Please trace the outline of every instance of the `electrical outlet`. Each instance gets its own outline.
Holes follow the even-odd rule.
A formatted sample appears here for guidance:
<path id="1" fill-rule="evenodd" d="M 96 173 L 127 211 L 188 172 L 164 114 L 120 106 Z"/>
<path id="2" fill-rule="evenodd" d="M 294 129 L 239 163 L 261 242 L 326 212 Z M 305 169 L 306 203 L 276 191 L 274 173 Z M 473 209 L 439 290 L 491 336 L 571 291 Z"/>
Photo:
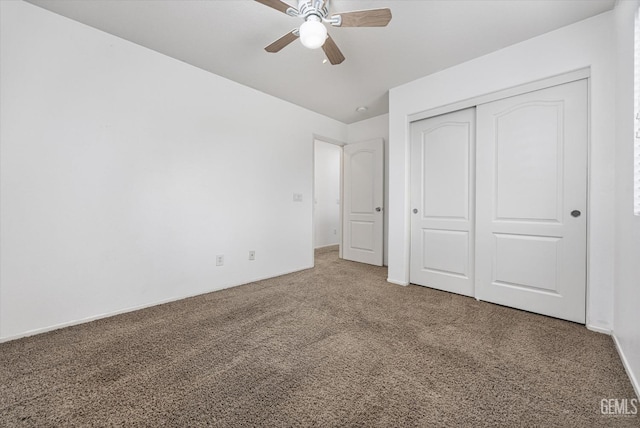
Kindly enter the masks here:
<path id="1" fill-rule="evenodd" d="M 224 255 L 217 255 L 216 258 L 216 266 L 223 266 L 224 264 Z"/>
<path id="2" fill-rule="evenodd" d="M 251 260 L 255 260 L 255 251 L 251 250 L 249 251 L 249 255 L 248 259 Z"/>
<path id="3" fill-rule="evenodd" d="M 333 234 L 336 235 L 337 235 L 337 229 L 333 229 Z"/>

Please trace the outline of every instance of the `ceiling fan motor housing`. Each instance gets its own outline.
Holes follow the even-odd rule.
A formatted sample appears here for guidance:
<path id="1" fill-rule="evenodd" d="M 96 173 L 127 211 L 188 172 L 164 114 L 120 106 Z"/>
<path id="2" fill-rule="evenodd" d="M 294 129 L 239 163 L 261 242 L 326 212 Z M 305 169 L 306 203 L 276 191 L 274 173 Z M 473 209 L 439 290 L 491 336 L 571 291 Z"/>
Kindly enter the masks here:
<path id="1" fill-rule="evenodd" d="M 299 0 L 298 4 L 298 8 L 299 16 L 305 19 L 305 22 L 310 16 L 314 15 L 318 17 L 321 21 L 326 19 L 328 12 L 327 8 L 322 0 Z"/>

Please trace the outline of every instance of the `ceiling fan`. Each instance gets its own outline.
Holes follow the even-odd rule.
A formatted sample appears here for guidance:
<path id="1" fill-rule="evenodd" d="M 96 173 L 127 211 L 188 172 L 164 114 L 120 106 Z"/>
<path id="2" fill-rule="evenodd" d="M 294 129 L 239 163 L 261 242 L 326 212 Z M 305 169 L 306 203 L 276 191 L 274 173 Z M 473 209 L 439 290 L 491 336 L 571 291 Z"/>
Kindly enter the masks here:
<path id="1" fill-rule="evenodd" d="M 286 34 L 265 48 L 266 52 L 277 53 L 299 37 L 304 46 L 311 49 L 322 47 L 329 61 L 334 65 L 342 63 L 345 58 L 327 31 L 324 23 L 330 24 L 336 27 L 385 27 L 391 19 L 391 12 L 389 8 L 345 12 L 337 14 L 329 15 L 328 6 L 329 0 L 298 0 L 298 7 L 295 8 L 280 0 L 256 0 L 256 1 L 293 17 L 303 18 L 305 22 L 299 27 Z"/>

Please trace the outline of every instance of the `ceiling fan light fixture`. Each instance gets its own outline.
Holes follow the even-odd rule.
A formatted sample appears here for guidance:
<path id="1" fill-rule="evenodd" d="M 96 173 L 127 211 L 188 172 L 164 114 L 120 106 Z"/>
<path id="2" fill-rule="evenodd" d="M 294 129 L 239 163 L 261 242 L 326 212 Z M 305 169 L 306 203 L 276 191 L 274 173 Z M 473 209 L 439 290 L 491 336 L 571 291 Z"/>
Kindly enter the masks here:
<path id="1" fill-rule="evenodd" d="M 282 0 L 255 0 L 255 1 L 292 17 L 304 19 L 304 23 L 298 28 L 291 31 L 264 48 L 266 51 L 272 53 L 278 52 L 298 38 L 306 48 L 313 49 L 322 48 L 329 62 L 333 65 L 341 64 L 345 58 L 333 39 L 328 33 L 325 24 L 337 27 L 386 27 L 392 17 L 391 10 L 387 8 L 342 12 L 335 14 L 329 14 L 329 3 L 333 0 L 298 0 L 298 9 L 292 7 L 289 3 Z"/>
<path id="2" fill-rule="evenodd" d="M 327 29 L 317 16 L 312 15 L 299 27 L 299 32 L 301 43 L 306 47 L 310 49 L 316 49 L 322 46 L 327 38 Z"/>

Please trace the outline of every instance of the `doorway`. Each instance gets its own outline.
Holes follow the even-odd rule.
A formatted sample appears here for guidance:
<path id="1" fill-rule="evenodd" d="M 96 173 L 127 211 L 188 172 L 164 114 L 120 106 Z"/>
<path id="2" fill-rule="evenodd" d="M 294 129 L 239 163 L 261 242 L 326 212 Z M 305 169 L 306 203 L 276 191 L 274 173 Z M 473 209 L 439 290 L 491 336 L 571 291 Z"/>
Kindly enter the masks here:
<path id="1" fill-rule="evenodd" d="M 345 145 L 315 138 L 313 143 L 314 157 L 313 237 L 313 252 L 338 246 L 339 257 L 347 260 L 379 266 L 383 266 L 384 227 L 384 140 L 380 138 Z"/>
<path id="2" fill-rule="evenodd" d="M 314 230 L 314 250 L 337 246 L 339 250 L 342 242 L 341 211 L 341 202 L 342 164 L 343 148 L 339 145 L 315 139 L 314 144 L 314 187 L 313 208 Z"/>

